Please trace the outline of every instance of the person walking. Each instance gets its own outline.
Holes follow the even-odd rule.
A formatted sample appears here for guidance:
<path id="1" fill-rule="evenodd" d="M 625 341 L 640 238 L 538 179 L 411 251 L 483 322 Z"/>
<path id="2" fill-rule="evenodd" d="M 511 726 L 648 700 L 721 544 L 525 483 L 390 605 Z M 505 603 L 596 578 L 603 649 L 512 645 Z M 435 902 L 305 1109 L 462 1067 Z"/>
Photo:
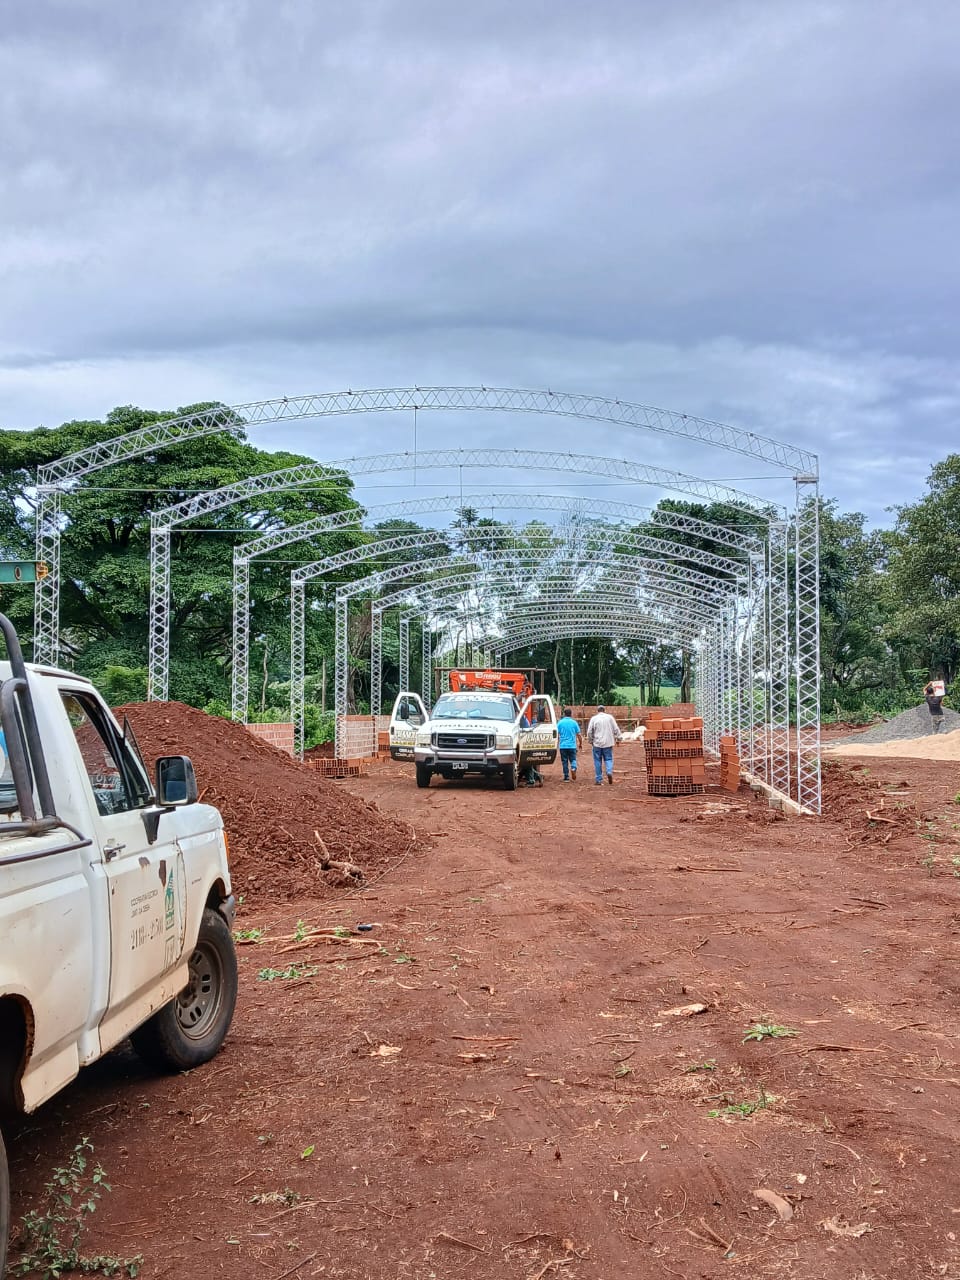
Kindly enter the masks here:
<path id="1" fill-rule="evenodd" d="M 586 736 L 592 747 L 595 772 L 595 785 L 601 785 L 605 766 L 608 785 L 613 785 L 613 747 L 622 740 L 622 734 L 615 718 L 605 710 L 605 706 L 601 704 L 588 724 Z"/>
<path id="2" fill-rule="evenodd" d="M 558 747 L 563 769 L 563 781 L 576 781 L 577 775 L 577 754 L 578 748 L 582 747 L 582 735 L 579 723 L 572 717 L 571 708 L 563 708 L 561 719 L 557 722 L 558 738 Z"/>
<path id="3" fill-rule="evenodd" d="M 943 699 L 946 695 L 945 683 L 941 680 L 930 680 L 924 690 L 924 697 L 930 713 L 933 733 L 938 733 L 942 728 L 944 721 L 944 715 L 942 705 Z"/>

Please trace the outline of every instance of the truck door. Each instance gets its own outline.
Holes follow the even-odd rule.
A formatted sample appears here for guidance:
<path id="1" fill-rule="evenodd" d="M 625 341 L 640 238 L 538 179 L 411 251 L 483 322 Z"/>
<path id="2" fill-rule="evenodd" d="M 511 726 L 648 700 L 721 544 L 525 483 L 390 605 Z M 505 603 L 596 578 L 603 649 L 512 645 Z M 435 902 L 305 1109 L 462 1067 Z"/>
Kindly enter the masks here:
<path id="1" fill-rule="evenodd" d="M 556 759 L 558 738 L 555 710 L 551 698 L 545 695 L 535 695 L 527 698 L 522 707 L 519 737 L 519 754 L 521 770 L 527 766 L 538 763 L 551 763 Z M 530 727 L 523 727 L 524 718 Z"/>
<path id="2" fill-rule="evenodd" d="M 60 691 L 90 791 L 100 857 L 109 895 L 110 969 L 107 1010 L 101 1023 L 101 1050 L 116 1044 L 151 1012 L 150 993 L 180 961 L 184 948 L 186 892 L 183 856 L 165 821 L 161 819 L 157 841 L 150 845 L 140 811 L 151 799 L 151 788 L 141 763 L 99 700 L 89 690 L 61 687 Z"/>
<path id="3" fill-rule="evenodd" d="M 428 714 L 420 697 L 415 692 L 401 692 L 397 698 L 392 711 L 389 729 L 389 746 L 391 757 L 396 760 L 413 760 L 416 734 L 418 729 L 428 721 Z"/>

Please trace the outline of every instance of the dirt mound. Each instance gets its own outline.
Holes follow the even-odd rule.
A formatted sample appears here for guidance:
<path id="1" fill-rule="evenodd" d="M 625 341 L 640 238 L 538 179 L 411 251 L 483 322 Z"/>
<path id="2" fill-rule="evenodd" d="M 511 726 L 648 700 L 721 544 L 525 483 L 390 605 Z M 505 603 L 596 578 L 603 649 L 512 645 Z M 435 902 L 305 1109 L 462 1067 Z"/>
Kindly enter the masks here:
<path id="1" fill-rule="evenodd" d="M 385 816 L 375 807 L 257 738 L 241 726 L 178 702 L 130 704 L 116 709 L 118 717 L 128 716 L 150 770 L 156 757 L 167 754 L 188 754 L 194 763 L 201 799 L 220 808 L 230 843 L 230 862 L 235 892 L 255 901 L 289 901 L 301 895 L 322 896 L 335 892 L 321 871 L 314 831 L 319 831 L 332 857 L 358 863 L 368 879 L 405 852 L 414 837 L 411 827 Z"/>
<path id="2" fill-rule="evenodd" d="M 933 735 L 933 719 L 926 704 L 922 703 L 918 706 L 907 710 L 892 719 L 875 725 L 864 732 L 840 739 L 833 745 L 880 744 L 894 741 L 911 740 Z M 943 708 L 943 723 L 939 733 L 948 733 L 960 729 L 960 714 L 949 708 Z"/>

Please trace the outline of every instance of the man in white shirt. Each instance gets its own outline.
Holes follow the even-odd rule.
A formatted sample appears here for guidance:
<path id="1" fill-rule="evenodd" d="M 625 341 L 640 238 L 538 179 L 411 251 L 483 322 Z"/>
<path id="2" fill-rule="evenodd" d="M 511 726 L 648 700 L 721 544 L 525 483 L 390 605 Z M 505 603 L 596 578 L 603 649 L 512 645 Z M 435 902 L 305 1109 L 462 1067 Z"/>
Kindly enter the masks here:
<path id="1" fill-rule="evenodd" d="M 596 713 L 589 721 L 586 736 L 592 747 L 595 772 L 595 785 L 601 785 L 605 766 L 608 785 L 613 785 L 613 744 L 621 742 L 622 734 L 614 717 L 605 711 L 605 707 L 600 704 Z"/>

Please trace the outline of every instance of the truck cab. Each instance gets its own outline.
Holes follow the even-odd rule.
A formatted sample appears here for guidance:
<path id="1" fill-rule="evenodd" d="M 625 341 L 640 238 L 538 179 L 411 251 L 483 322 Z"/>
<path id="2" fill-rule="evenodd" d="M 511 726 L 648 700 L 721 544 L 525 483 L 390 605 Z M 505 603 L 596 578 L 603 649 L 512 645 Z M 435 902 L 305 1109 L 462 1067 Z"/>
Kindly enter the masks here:
<path id="1" fill-rule="evenodd" d="M 553 762 L 557 752 L 556 710 L 549 695 L 533 694 L 521 702 L 510 692 L 474 688 L 446 692 L 439 697 L 429 715 L 417 693 L 401 692 L 395 703 L 390 726 L 391 746 L 395 740 L 395 729 L 405 737 L 405 746 L 412 739 L 412 751 L 400 758 L 414 759 L 418 787 L 429 787 L 434 773 L 448 780 L 477 774 L 488 777 L 500 777 L 508 790 L 516 789 L 521 773 L 533 764 Z M 410 729 L 410 707 L 416 707 L 417 728 Z"/>
<path id="2" fill-rule="evenodd" d="M 90 682 L 67 671 L 24 664 L 13 624 L 0 615 L 9 660 L 0 666 L 0 1108 L 31 1112 L 73 1079 L 80 1070 L 129 1036 L 142 1056 L 161 1069 L 181 1071 L 204 1063 L 220 1049 L 232 1019 L 237 989 L 236 957 L 231 931 L 234 912 L 222 819 L 217 809 L 198 803 L 193 767 L 186 756 L 161 757 L 151 780 L 128 724 L 120 725 Z M 10 1222 L 5 1152 L 0 1137 L 0 1275 Z"/>

